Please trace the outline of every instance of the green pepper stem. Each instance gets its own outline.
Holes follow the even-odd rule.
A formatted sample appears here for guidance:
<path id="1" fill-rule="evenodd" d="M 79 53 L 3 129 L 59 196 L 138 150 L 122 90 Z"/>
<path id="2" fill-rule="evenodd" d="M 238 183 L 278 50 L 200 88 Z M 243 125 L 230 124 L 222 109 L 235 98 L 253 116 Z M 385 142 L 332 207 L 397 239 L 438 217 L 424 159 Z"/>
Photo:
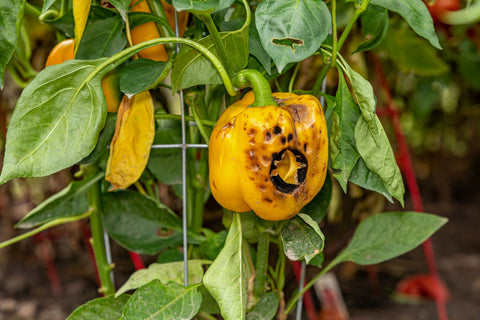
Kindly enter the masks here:
<path id="1" fill-rule="evenodd" d="M 270 234 L 264 231 L 260 234 L 257 246 L 256 267 L 256 272 L 253 291 L 256 298 L 260 298 L 264 294 L 265 290 L 265 286 L 267 274 L 269 254 L 269 238 Z"/>
<path id="2" fill-rule="evenodd" d="M 103 224 L 101 214 L 102 207 L 101 202 L 101 194 L 99 182 L 96 182 L 87 192 L 88 201 L 92 212 L 90 216 L 90 224 L 92 237 L 90 241 L 93 249 L 101 286 L 98 291 L 106 296 L 114 295 L 115 291 L 111 275 L 112 265 L 109 264 L 106 251 Z M 98 169 L 95 165 L 91 165 L 81 168 L 84 170 L 86 178 L 97 176 Z"/>
<path id="3" fill-rule="evenodd" d="M 270 106 L 268 105 L 278 106 L 278 105 L 273 98 L 271 89 L 269 83 L 259 71 L 251 69 L 244 69 L 237 73 L 233 79 L 233 83 L 235 87 L 240 88 L 244 88 L 250 86 L 252 87 L 255 95 L 255 101 L 252 106 L 257 107 Z"/>

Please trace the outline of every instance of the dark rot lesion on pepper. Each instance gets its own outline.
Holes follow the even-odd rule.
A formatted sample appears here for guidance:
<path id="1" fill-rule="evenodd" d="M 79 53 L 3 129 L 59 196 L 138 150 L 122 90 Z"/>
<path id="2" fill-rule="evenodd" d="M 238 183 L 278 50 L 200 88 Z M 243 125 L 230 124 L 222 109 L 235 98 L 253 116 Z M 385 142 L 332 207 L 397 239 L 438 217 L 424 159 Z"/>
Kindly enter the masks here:
<path id="1" fill-rule="evenodd" d="M 306 180 L 308 169 L 308 160 L 299 150 L 287 148 L 278 153 L 273 154 L 270 169 L 270 178 L 273 184 L 278 191 L 289 194 L 294 192 Z"/>

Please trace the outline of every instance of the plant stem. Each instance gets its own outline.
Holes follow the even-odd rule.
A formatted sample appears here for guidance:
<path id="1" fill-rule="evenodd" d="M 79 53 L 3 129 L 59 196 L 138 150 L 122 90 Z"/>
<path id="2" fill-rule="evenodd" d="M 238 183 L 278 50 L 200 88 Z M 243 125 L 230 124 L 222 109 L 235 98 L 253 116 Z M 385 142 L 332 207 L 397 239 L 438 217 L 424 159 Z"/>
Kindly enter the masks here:
<path id="1" fill-rule="evenodd" d="M 273 98 L 271 89 L 269 83 L 259 71 L 252 69 L 244 69 L 239 72 L 233 79 L 234 85 L 239 88 L 243 88 L 248 86 L 252 86 L 255 96 L 255 101 L 251 106 L 257 107 L 270 106 L 268 105 L 278 106 L 278 105 Z"/>
<path id="2" fill-rule="evenodd" d="M 334 67 L 336 62 L 337 48 L 337 41 L 338 41 L 337 37 L 337 33 L 336 14 L 336 0 L 332 0 L 332 30 L 333 44 L 332 55 L 331 64 L 330 62 L 331 67 Z"/>
<path id="3" fill-rule="evenodd" d="M 214 44 L 220 59 L 226 67 L 227 72 L 230 77 L 233 75 L 233 72 L 229 58 L 226 52 L 225 46 L 216 27 L 210 14 L 208 13 L 202 13 L 198 14 L 198 18 L 204 23 L 213 39 Z"/>
<path id="4" fill-rule="evenodd" d="M 327 74 L 330 69 L 330 65 L 328 64 L 324 64 L 315 82 L 312 90 L 312 94 L 315 96 L 317 96 L 321 90 L 322 85 L 323 81 Z"/>
<path id="5" fill-rule="evenodd" d="M 315 283 L 316 281 L 328 271 L 332 269 L 334 267 L 340 262 L 335 259 L 332 262 L 323 269 L 309 282 L 303 287 L 302 291 L 298 292 L 292 297 L 288 303 L 285 313 L 286 315 L 292 311 L 297 302 L 299 298 L 305 294 Z"/>
<path id="6" fill-rule="evenodd" d="M 114 295 L 115 290 L 111 276 L 112 265 L 108 264 L 107 257 L 103 225 L 101 214 L 102 209 L 101 198 L 100 183 L 96 182 L 87 192 L 87 196 L 90 207 L 91 208 L 90 223 L 92 237 L 90 241 L 93 249 L 101 286 L 98 291 L 106 296 Z M 86 180 L 97 175 L 98 169 L 95 165 L 90 165 L 83 168 Z"/>
<path id="7" fill-rule="evenodd" d="M 41 10 L 35 6 L 27 2 L 25 2 L 25 13 L 33 16 L 39 18 L 41 14 Z"/>
<path id="8" fill-rule="evenodd" d="M 5 241 L 0 243 L 0 249 L 8 246 L 25 239 L 41 232 L 55 226 L 80 220 L 90 216 L 92 214 L 92 210 L 89 210 L 84 213 L 76 216 L 62 218 L 51 221 L 44 224 L 37 228 Z"/>
<path id="9" fill-rule="evenodd" d="M 269 240 L 270 234 L 264 231 L 260 234 L 257 246 L 256 265 L 256 271 L 253 291 L 256 298 L 260 298 L 264 294 L 265 290 L 265 285 L 267 274 L 269 255 Z"/>
<path id="10" fill-rule="evenodd" d="M 340 51 L 344 43 L 352 28 L 356 21 L 359 17 L 366 9 L 370 1 L 371 0 L 364 0 L 359 4 L 358 4 L 355 11 L 353 16 L 350 20 L 348 24 L 345 28 L 341 35 L 336 49 L 333 53 L 338 52 Z M 332 63 L 334 63 L 334 60 L 332 56 Z"/>
<path id="11" fill-rule="evenodd" d="M 293 90 L 294 83 L 296 79 L 296 77 L 298 73 L 301 66 L 301 63 L 297 63 L 295 66 L 293 73 L 290 79 L 288 88 L 288 92 L 292 92 Z"/>
<path id="12" fill-rule="evenodd" d="M 155 119 L 166 119 L 177 120 L 181 120 L 181 115 L 164 113 L 157 113 L 154 115 Z M 200 119 L 198 120 L 205 126 L 213 127 L 217 124 L 213 121 L 201 119 Z M 188 121 L 196 122 L 196 121 L 193 117 L 189 116 L 185 116 L 185 120 Z"/>

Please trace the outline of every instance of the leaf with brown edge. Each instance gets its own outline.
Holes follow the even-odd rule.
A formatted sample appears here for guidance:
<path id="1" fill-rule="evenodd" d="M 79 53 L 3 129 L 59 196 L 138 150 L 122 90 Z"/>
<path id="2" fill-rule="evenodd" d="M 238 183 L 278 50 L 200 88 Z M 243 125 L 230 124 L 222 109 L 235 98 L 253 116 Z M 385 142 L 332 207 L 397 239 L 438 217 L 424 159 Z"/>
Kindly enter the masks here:
<path id="1" fill-rule="evenodd" d="M 118 112 L 114 136 L 113 136 L 110 148 L 110 155 L 108 160 L 105 179 L 113 184 L 113 189 L 117 189 L 126 188 L 138 180 L 146 167 L 148 160 L 155 133 L 154 114 L 153 100 L 149 92 L 147 91 L 135 95 L 131 98 L 124 96 L 120 105 Z"/>

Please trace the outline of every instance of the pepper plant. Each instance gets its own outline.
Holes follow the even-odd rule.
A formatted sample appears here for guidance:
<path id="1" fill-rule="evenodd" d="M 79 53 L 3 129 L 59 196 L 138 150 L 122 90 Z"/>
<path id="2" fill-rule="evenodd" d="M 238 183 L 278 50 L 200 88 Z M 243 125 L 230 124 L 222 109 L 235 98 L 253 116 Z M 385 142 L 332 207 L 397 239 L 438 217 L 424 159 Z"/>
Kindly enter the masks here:
<path id="1" fill-rule="evenodd" d="M 404 204 L 404 185 L 388 137 L 376 114 L 376 98 L 367 73 L 352 64 L 352 54 L 369 55 L 382 43 L 391 19 L 401 19 L 413 34 L 437 49 L 441 49 L 429 12 L 421 0 L 270 0 L 256 1 L 212 0 L 196 1 L 178 0 L 42 1 L 0 0 L 1 88 L 5 69 L 23 90 L 9 121 L 1 179 L 2 184 L 19 177 L 43 177 L 68 168 L 73 172 L 71 184 L 28 213 L 15 227 L 32 229 L 17 237 L 0 243 L 1 248 L 53 226 L 89 218 L 93 245 L 102 296 L 76 309 L 67 319 L 215 319 L 217 314 L 226 319 L 284 319 L 293 311 L 300 295 L 311 287 L 317 278 L 346 260 L 362 265 L 376 264 L 409 251 L 430 237 L 447 220 L 427 213 L 404 211 L 379 213 L 361 221 L 346 249 L 325 264 L 323 257 L 325 238 L 320 229 L 335 187 L 347 192 L 349 183 L 382 194 L 388 201 Z M 113 266 L 106 257 L 104 230 L 112 240 L 129 251 L 158 257 L 158 262 L 132 274 L 126 283 L 115 286 L 110 275 Z M 27 18 L 49 25 L 55 32 L 59 45 L 51 53 L 46 67 L 38 73 L 31 66 L 30 30 L 25 27 Z M 284 295 L 286 261 L 302 261 L 319 272 L 300 292 Z M 204 223 L 207 201 L 215 199 L 223 206 L 223 225 L 208 229 Z M 182 218 L 161 201 L 159 186 L 166 186 L 185 202 Z M 310 62 L 309 82 L 296 88 L 304 64 Z M 151 147 L 156 146 L 191 146 L 185 149 Z M 186 172 L 180 165 L 186 158 Z M 268 255 L 275 250 L 275 262 Z"/>

